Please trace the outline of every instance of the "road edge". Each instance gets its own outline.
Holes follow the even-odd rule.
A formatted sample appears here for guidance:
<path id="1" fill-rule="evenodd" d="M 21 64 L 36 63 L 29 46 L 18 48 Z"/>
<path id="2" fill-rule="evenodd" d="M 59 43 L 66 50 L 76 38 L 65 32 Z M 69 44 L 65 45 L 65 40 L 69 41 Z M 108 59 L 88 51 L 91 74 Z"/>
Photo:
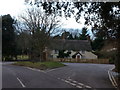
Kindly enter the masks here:
<path id="1" fill-rule="evenodd" d="M 111 82 L 114 87 L 117 88 L 117 86 L 118 86 L 114 76 L 112 73 L 113 71 L 112 70 L 116 67 L 111 68 L 113 69 L 108 70 L 108 75 Z"/>

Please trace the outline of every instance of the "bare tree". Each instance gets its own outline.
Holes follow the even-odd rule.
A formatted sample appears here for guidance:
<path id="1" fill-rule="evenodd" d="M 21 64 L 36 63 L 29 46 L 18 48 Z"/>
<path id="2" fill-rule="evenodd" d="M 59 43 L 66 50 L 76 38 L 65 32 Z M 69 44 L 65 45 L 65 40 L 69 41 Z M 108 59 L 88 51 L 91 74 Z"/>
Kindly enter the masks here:
<path id="1" fill-rule="evenodd" d="M 42 62 L 43 58 L 43 52 L 45 48 L 46 47 L 48 46 L 50 42 L 50 38 L 51 34 L 55 34 L 56 33 L 58 29 L 57 29 L 60 25 L 60 21 L 56 14 L 55 13 L 53 14 L 49 14 L 51 15 L 46 14 L 42 9 L 43 8 L 33 7 L 32 8 L 28 8 L 24 14 L 20 16 L 21 19 L 24 25 L 23 26 L 25 27 L 21 27 L 30 32 L 31 38 L 30 45 L 31 43 L 30 53 L 31 51 L 31 59 L 37 60 L 41 60 Z"/>

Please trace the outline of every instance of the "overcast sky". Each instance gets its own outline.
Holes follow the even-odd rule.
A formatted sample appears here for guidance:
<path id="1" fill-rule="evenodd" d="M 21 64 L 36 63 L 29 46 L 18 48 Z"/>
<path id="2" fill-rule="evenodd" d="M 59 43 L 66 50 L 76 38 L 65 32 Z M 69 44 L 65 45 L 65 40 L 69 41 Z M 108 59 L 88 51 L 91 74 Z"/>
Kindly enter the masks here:
<path id="1" fill-rule="evenodd" d="M 27 7 L 27 4 L 26 6 L 24 0 L 0 0 L 0 15 L 10 14 L 13 18 L 17 18 L 19 14 L 20 15 L 23 11 L 24 13 L 24 11 Z M 62 27 L 63 28 L 69 28 L 78 29 L 82 29 L 84 26 L 84 22 L 85 22 L 84 18 L 81 18 L 80 22 L 81 20 L 81 23 L 77 23 L 74 18 L 69 18 L 67 21 L 65 18 L 61 18 L 63 19 L 61 20 L 63 24 Z M 90 27 L 89 28 L 90 30 Z"/>

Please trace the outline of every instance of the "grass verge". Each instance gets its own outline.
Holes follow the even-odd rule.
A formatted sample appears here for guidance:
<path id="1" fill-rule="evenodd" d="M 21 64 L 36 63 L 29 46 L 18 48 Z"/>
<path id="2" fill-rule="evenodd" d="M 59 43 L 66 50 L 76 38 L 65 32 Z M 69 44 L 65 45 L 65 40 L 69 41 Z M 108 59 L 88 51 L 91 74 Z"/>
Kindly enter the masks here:
<path id="1" fill-rule="evenodd" d="M 59 62 L 32 62 L 28 61 L 24 62 L 20 61 L 22 62 L 17 62 L 12 65 L 24 66 L 28 67 L 35 68 L 43 70 L 56 68 L 65 66 L 65 65 Z"/>

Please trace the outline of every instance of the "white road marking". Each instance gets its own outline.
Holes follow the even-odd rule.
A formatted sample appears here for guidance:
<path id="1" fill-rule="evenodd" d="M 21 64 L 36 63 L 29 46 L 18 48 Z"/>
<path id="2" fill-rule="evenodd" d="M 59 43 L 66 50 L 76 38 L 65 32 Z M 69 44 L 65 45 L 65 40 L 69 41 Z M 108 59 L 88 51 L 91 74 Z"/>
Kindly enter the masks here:
<path id="1" fill-rule="evenodd" d="M 69 78 L 68 80 L 72 82 L 77 83 L 77 81 L 75 81 Z"/>
<path id="2" fill-rule="evenodd" d="M 63 80 L 67 83 L 71 83 L 69 81 L 65 80 Z"/>
<path id="3" fill-rule="evenodd" d="M 45 73 L 46 72 L 38 69 L 27 67 L 25 68 L 35 71 L 37 71 Z"/>
<path id="4" fill-rule="evenodd" d="M 77 83 L 77 81 L 73 81 L 71 82 Z"/>
<path id="5" fill-rule="evenodd" d="M 61 79 L 63 81 L 69 84 L 78 88 L 84 88 L 82 87 L 89 88 L 93 88 L 87 85 L 81 84 L 83 83 L 78 83 L 78 82 L 73 80 L 69 78 L 70 79 L 64 80 L 66 79 Z M 57 78 L 59 79 L 61 78 Z"/>
<path id="6" fill-rule="evenodd" d="M 79 87 L 80 88 L 80 87 L 93 88 L 89 86 L 81 83 L 78 83 L 78 82 L 69 78 L 68 80 L 71 82 L 76 84 L 76 87 Z M 81 86 L 79 87 L 79 86 Z"/>
<path id="7" fill-rule="evenodd" d="M 111 76 L 115 85 L 116 87 L 117 85 L 117 83 L 112 74 L 111 72 Z"/>
<path id="8" fill-rule="evenodd" d="M 78 84 L 82 86 L 85 84 L 79 83 Z"/>
<path id="9" fill-rule="evenodd" d="M 26 87 L 18 77 L 17 79 L 22 86 L 22 87 Z"/>
<path id="10" fill-rule="evenodd" d="M 80 86 L 75 86 L 78 88 L 83 88 Z"/>
<path id="11" fill-rule="evenodd" d="M 69 82 L 71 81 L 64 80 L 65 82 L 70 84 L 74 86 L 76 86 L 76 84 Z"/>
<path id="12" fill-rule="evenodd" d="M 51 69 L 45 72 L 50 72 L 55 70 L 57 69 Z"/>
<path id="13" fill-rule="evenodd" d="M 111 78 L 113 78 L 111 74 L 110 75 L 110 71 L 108 71 L 108 75 L 110 80 L 111 81 L 113 86 L 116 87 L 115 83 L 116 84 L 115 82 L 114 84 L 114 80 Z"/>
<path id="14" fill-rule="evenodd" d="M 115 88 L 115 85 L 110 75 L 110 72 L 108 71 L 109 78 Z"/>
<path id="15" fill-rule="evenodd" d="M 84 86 L 87 88 L 92 88 L 89 86 Z"/>
<path id="16" fill-rule="evenodd" d="M 113 79 L 116 86 L 117 88 L 118 85 L 113 75 L 112 76 L 112 72 L 111 75 Z M 115 66 L 110 70 L 112 71 L 115 67 Z"/>
<path id="17" fill-rule="evenodd" d="M 71 81 L 73 80 L 69 78 L 68 80 Z"/>
<path id="18" fill-rule="evenodd" d="M 90 86 L 85 85 L 81 83 L 78 83 L 77 81 L 74 81 L 74 80 L 70 79 L 70 77 L 68 78 L 68 80 L 61 79 L 63 81 L 67 83 L 68 83 L 74 86 L 76 86 L 77 88 L 82 88 L 83 86 L 87 88 L 92 88 Z M 31 70 L 30 70 L 39 71 L 39 72 L 44 72 L 44 73 L 49 72 L 57 69 L 53 69 L 48 71 L 43 71 L 38 69 L 35 69 L 35 68 L 26 67 Z M 24 86 L 24 84 L 23 85 L 21 81 L 19 81 L 23 87 Z M 60 78 L 57 78 L 60 79 Z M 79 84 L 79 85 L 76 84 Z M 19 80 L 19 78 L 18 79 Z M 70 80 L 68 81 L 68 80 Z M 80 86 L 79 86 L 80 85 Z"/>
<path id="19" fill-rule="evenodd" d="M 33 68 L 27 67 L 26 66 L 27 69 L 34 70 Z"/>
<path id="20" fill-rule="evenodd" d="M 71 85 L 76 86 L 76 84 L 70 82 Z"/>

